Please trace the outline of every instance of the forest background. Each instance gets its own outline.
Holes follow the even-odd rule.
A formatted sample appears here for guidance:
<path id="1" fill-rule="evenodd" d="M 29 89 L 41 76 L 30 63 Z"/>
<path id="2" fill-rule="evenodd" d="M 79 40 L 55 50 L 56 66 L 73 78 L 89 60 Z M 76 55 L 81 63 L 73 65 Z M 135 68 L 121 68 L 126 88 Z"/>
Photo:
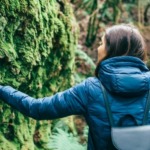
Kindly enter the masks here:
<path id="1" fill-rule="evenodd" d="M 82 81 L 86 78 L 94 75 L 97 57 L 97 50 L 101 37 L 104 33 L 106 28 L 115 24 L 126 23 L 133 24 L 138 27 L 143 35 L 146 42 L 149 55 L 150 39 L 150 0 L 36 0 L 38 1 L 30 0 L 31 1 L 25 0 L 21 1 L 15 0 L 1 0 L 0 3 L 0 84 L 5 85 L 10 85 L 36 98 L 40 97 L 53 95 L 57 92 L 62 91 Z M 88 127 L 83 117 L 81 116 L 72 116 L 65 118 L 46 121 L 37 121 L 23 115 L 3 102 L 0 102 L 0 150 L 81 150 L 85 150 L 87 146 Z M 150 66 L 150 60 L 146 63 Z"/>

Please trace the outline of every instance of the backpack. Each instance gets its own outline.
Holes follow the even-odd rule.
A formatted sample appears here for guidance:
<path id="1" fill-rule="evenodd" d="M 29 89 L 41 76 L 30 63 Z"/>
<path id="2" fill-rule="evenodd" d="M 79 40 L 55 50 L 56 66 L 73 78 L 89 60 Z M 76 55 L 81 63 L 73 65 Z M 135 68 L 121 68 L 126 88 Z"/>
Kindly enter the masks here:
<path id="1" fill-rule="evenodd" d="M 112 113 L 110 107 L 108 100 L 107 94 L 105 89 L 101 83 L 101 87 L 103 94 L 105 103 L 111 128 L 111 138 L 109 143 L 108 150 L 150 150 L 150 125 L 147 125 L 148 121 L 148 117 L 150 106 L 150 90 L 149 90 L 145 108 L 144 113 L 144 115 L 142 125 L 138 125 L 135 118 L 132 115 L 128 114 L 123 117 L 119 120 L 119 126 L 114 124 L 113 119 Z M 129 118 L 133 120 L 136 126 L 128 127 L 122 127 L 122 122 L 127 118 Z"/>

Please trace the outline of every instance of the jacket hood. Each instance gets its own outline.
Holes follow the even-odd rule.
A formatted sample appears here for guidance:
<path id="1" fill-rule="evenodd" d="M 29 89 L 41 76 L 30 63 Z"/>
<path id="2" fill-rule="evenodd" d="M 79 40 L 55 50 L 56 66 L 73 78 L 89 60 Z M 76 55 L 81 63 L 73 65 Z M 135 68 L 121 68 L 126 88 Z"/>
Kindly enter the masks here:
<path id="1" fill-rule="evenodd" d="M 99 68 L 99 78 L 101 81 L 104 87 L 111 92 L 116 93 L 120 95 L 124 95 L 129 96 L 133 95 L 135 96 L 141 94 L 145 91 L 149 90 L 150 84 L 150 78 L 149 80 L 150 74 L 149 70 L 143 61 L 136 57 L 128 56 L 121 56 L 119 57 L 115 57 L 102 61 Z"/>

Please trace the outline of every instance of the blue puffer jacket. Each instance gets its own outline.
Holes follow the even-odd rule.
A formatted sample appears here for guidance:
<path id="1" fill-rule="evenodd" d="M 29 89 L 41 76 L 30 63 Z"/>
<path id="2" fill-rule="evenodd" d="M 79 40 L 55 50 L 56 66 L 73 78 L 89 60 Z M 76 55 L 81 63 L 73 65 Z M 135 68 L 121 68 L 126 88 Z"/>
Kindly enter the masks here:
<path id="1" fill-rule="evenodd" d="M 100 84 L 102 83 L 107 91 L 109 101 L 113 115 L 114 121 L 116 123 L 118 122 L 119 118 L 127 114 L 132 114 L 140 125 L 142 123 L 143 113 L 145 106 L 145 104 L 150 86 L 150 73 L 148 69 L 144 63 L 139 59 L 134 57 L 126 56 L 116 57 L 105 60 L 101 63 L 99 71 L 99 78 L 91 77 L 87 79 L 81 83 L 63 92 L 58 93 L 53 96 L 43 98 L 35 99 L 23 93 L 16 90 L 9 86 L 0 86 L 0 98 L 10 105 L 14 107 L 21 112 L 26 115 L 33 118 L 41 120 L 46 119 L 53 119 L 67 116 L 76 114 L 80 115 L 84 115 L 89 126 L 88 150 L 107 150 L 108 141 L 110 137 L 110 127 L 102 92 Z M 126 125 L 131 124 L 132 120 L 127 120 Z M 150 122 L 150 116 L 149 118 L 149 124 Z"/>

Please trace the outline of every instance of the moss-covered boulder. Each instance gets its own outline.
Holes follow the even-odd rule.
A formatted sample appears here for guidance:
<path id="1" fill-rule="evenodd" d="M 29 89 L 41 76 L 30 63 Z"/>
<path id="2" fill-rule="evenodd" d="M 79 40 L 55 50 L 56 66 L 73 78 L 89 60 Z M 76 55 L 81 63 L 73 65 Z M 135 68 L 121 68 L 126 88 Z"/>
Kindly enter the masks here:
<path id="1" fill-rule="evenodd" d="M 77 37 L 77 26 L 73 14 L 69 0 L 58 0 L 60 1 L 52 0 L 1 0 L 0 3 L 0 84 L 6 85 L 10 85 L 34 97 L 40 97 L 49 96 L 57 92 L 65 89 L 69 87 L 73 84 L 72 78 L 74 62 L 74 50 L 76 49 Z M 51 133 L 50 125 L 50 121 L 36 121 L 21 114 L 0 101 L 0 149 L 7 150 L 23 150 L 44 149 L 48 149 L 49 137 Z"/>

